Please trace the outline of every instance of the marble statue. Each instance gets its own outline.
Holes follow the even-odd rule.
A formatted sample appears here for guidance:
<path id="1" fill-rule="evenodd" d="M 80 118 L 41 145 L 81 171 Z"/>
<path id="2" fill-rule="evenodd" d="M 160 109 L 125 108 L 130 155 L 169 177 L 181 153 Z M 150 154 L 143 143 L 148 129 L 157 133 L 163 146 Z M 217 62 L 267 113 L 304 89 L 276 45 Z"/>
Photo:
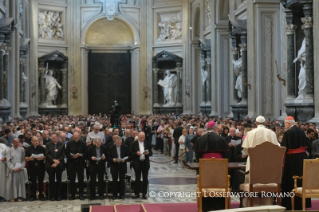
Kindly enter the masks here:
<path id="1" fill-rule="evenodd" d="M 158 24 L 157 23 L 159 31 L 157 41 L 179 40 L 182 38 L 182 20 L 181 13 L 179 12 L 177 13 L 168 13 L 158 15 L 160 16 Z"/>
<path id="2" fill-rule="evenodd" d="M 295 63 L 298 61 L 300 61 L 300 70 L 298 78 L 299 80 L 299 84 L 298 89 L 299 89 L 298 93 L 298 97 L 294 100 L 297 101 L 305 98 L 306 94 L 306 69 L 305 71 L 306 65 L 306 61 L 305 63 L 306 57 L 306 40 L 304 39 L 302 43 L 301 47 L 298 52 L 297 58 L 295 58 L 293 62 Z"/>
<path id="3" fill-rule="evenodd" d="M 166 102 L 167 103 L 163 106 L 174 106 L 175 104 L 175 95 L 174 97 L 177 81 L 178 80 L 176 75 L 175 74 L 171 74 L 170 70 L 166 70 L 166 74 L 167 74 L 164 80 L 159 80 L 158 85 L 160 85 L 164 90 L 164 95 Z"/>
<path id="4" fill-rule="evenodd" d="M 239 60 L 234 60 L 232 61 L 234 68 L 235 75 L 237 76 L 235 87 L 235 88 L 237 91 L 237 95 L 240 100 L 242 97 L 243 85 L 242 68 L 242 58 L 237 59 Z"/>
<path id="5" fill-rule="evenodd" d="M 201 69 L 202 83 L 204 87 L 206 80 L 207 82 L 208 75 L 208 71 L 207 71 L 203 69 Z"/>
<path id="6" fill-rule="evenodd" d="M 56 106 L 54 105 L 53 105 L 53 101 L 55 101 L 57 97 L 58 91 L 57 86 L 60 90 L 62 87 L 52 75 L 53 75 L 53 71 L 51 70 L 47 70 L 44 75 L 45 80 L 46 92 L 46 105 L 49 106 Z"/>
<path id="7" fill-rule="evenodd" d="M 207 5 L 207 9 L 206 13 L 208 21 L 208 26 L 210 26 L 211 22 L 211 11 L 210 2 L 211 1 L 207 0 L 206 5 Z"/>
<path id="8" fill-rule="evenodd" d="M 40 11 L 38 17 L 39 37 L 40 38 L 51 39 L 55 39 L 62 40 L 64 37 L 63 29 L 63 25 L 61 19 L 61 12 L 47 11 Z"/>
<path id="9" fill-rule="evenodd" d="M 22 72 L 22 78 L 25 83 L 28 79 L 28 77 L 24 74 L 26 73 Z"/>

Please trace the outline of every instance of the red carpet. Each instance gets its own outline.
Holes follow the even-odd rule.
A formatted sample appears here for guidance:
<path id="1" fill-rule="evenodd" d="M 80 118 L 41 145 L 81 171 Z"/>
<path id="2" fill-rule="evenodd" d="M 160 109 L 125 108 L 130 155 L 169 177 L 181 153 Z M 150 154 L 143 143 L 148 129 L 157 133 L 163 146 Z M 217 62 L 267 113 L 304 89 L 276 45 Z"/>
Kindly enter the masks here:
<path id="1" fill-rule="evenodd" d="M 124 205 L 106 206 L 93 206 L 91 211 L 89 212 L 172 212 L 170 211 L 179 212 L 196 212 L 197 210 L 197 204 L 195 203 L 171 203 L 167 204 L 163 203 L 158 203 L 160 204 L 144 204 L 128 205 Z M 307 208 L 307 210 L 314 210 L 318 211 L 319 209 L 319 200 L 312 200 L 312 206 L 311 208 Z M 231 205 L 231 209 L 239 208 L 239 202 L 232 202 Z"/>

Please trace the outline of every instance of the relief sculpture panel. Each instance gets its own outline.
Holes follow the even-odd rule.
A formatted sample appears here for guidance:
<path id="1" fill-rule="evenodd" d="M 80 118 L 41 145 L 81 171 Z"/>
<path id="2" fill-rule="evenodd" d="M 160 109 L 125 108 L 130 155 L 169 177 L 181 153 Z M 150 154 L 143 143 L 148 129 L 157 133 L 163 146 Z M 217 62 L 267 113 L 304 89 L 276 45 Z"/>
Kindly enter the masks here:
<path id="1" fill-rule="evenodd" d="M 162 13 L 158 14 L 158 22 L 157 24 L 158 28 L 158 32 L 157 41 L 182 40 L 182 16 L 181 12 L 172 12 L 168 13 Z"/>
<path id="2" fill-rule="evenodd" d="M 64 35 L 63 26 L 61 18 L 62 12 L 52 11 L 39 11 L 38 20 L 39 34 L 39 38 L 50 39 L 62 40 L 64 39 Z"/>

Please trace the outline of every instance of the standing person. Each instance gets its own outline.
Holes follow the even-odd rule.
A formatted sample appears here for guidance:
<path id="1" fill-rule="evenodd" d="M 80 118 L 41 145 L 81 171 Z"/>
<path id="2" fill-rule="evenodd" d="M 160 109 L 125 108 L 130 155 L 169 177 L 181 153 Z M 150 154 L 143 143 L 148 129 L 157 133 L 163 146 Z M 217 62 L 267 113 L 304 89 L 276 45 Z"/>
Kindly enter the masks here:
<path id="1" fill-rule="evenodd" d="M 95 199 L 95 195 L 96 177 L 98 174 L 98 187 L 99 197 L 102 201 L 104 198 L 104 182 L 105 164 L 107 155 L 106 148 L 105 146 L 101 145 L 102 143 L 100 139 L 96 138 L 94 139 L 95 145 L 91 146 L 88 151 L 89 166 L 88 168 L 90 176 L 90 183 L 91 195 L 90 200 L 94 200 Z"/>
<path id="2" fill-rule="evenodd" d="M 283 174 L 281 186 L 282 186 L 282 192 L 291 192 L 294 188 L 294 181 L 292 177 L 296 175 L 297 176 L 303 176 L 303 163 L 304 159 L 307 159 L 306 148 L 307 150 L 308 145 L 306 136 L 303 130 L 297 127 L 295 124 L 294 117 L 288 116 L 285 120 L 284 125 L 285 123 L 285 129 L 287 130 L 284 134 L 283 139 L 281 145 L 282 146 L 287 148 L 286 153 L 284 164 Z M 291 210 L 291 197 L 282 197 L 282 201 L 281 205 L 287 208 L 287 210 Z M 300 197 L 295 197 L 295 210 L 302 210 L 302 201 Z M 311 200 L 309 197 L 306 201 L 306 208 L 311 207 Z M 302 187 L 302 180 L 297 180 L 297 187 Z"/>
<path id="3" fill-rule="evenodd" d="M 191 143 L 192 138 L 195 136 L 192 128 L 190 128 L 188 132 L 188 134 L 185 139 L 185 145 L 186 149 L 185 156 L 185 163 L 189 163 L 193 162 L 193 151 Z"/>
<path id="4" fill-rule="evenodd" d="M 129 151 L 126 145 L 122 144 L 122 139 L 120 136 L 116 136 L 115 139 L 115 145 L 114 145 L 110 147 L 109 156 L 109 160 L 112 177 L 112 178 L 113 200 L 117 199 L 117 195 L 119 192 L 119 199 L 125 199 L 124 193 L 125 191 L 125 184 L 124 179 L 127 168 L 126 162 L 128 161 Z M 118 177 L 120 181 L 118 187 Z"/>
<path id="5" fill-rule="evenodd" d="M 173 135 L 175 147 L 175 162 L 173 162 L 177 164 L 178 163 L 179 149 L 179 139 L 182 134 L 183 128 L 182 126 L 181 128 L 181 124 L 183 123 L 179 122 L 178 123 L 178 127 L 174 129 Z"/>
<path id="6" fill-rule="evenodd" d="M 50 200 L 52 201 L 56 200 L 57 201 L 61 201 L 62 178 L 62 173 L 64 169 L 65 144 L 61 142 L 58 142 L 59 140 L 58 134 L 54 133 L 51 136 L 52 142 L 49 142 L 46 146 L 46 160 L 45 167 L 46 165 L 46 170 L 49 176 L 50 188 Z"/>
<path id="7" fill-rule="evenodd" d="M 76 189 L 75 183 L 76 173 L 78 177 L 79 191 L 79 196 L 80 200 L 84 200 L 83 194 L 84 190 L 84 170 L 86 166 L 85 157 L 86 159 L 86 144 L 80 139 L 81 137 L 80 133 L 76 132 L 74 132 L 73 137 L 72 136 L 67 144 L 66 153 L 67 158 L 68 156 L 68 165 L 69 171 L 71 196 L 70 200 L 74 200 L 75 199 L 75 195 Z"/>
<path id="8" fill-rule="evenodd" d="M 8 147 L 6 145 L 6 141 L 4 139 L 0 138 L 0 153 L 2 156 L 2 158 L 0 160 L 0 193 L 0 197 L 4 198 L 6 194 L 6 157 L 8 149 Z"/>
<path id="9" fill-rule="evenodd" d="M 24 149 L 19 147 L 20 143 L 18 139 L 16 137 L 13 141 L 13 145 L 9 150 L 8 148 L 6 162 L 8 170 L 7 183 L 6 182 L 7 188 L 7 192 L 5 197 L 6 199 L 11 201 L 12 203 L 16 199 L 20 202 L 24 199 L 26 198 L 25 183 L 23 168 L 25 167 L 25 162 L 24 158 L 25 154 Z"/>
<path id="10" fill-rule="evenodd" d="M 158 136 L 159 134 L 158 141 L 158 150 L 162 152 L 160 153 L 163 154 L 163 143 L 164 129 L 165 129 L 164 124 L 165 124 L 164 121 L 161 121 L 160 125 L 157 130 Z"/>
<path id="11" fill-rule="evenodd" d="M 44 202 L 44 196 L 42 192 L 43 190 L 43 183 L 45 172 L 45 166 L 44 162 L 46 158 L 45 155 L 45 149 L 44 147 L 39 145 L 38 137 L 34 136 L 33 136 L 31 141 L 32 145 L 27 148 L 25 154 L 25 160 L 28 161 L 28 175 L 30 179 L 31 183 L 31 194 L 29 200 L 30 201 L 34 201 L 36 198 L 37 184 L 38 182 L 39 188 L 39 199 Z M 35 155 L 39 155 L 42 154 L 42 156 L 37 156 Z"/>
<path id="12" fill-rule="evenodd" d="M 6 144 L 9 148 L 12 147 L 12 143 L 14 138 L 16 137 L 14 136 L 13 136 L 11 131 L 10 129 L 6 129 L 5 131 L 5 135 L 1 137 L 4 138 L 6 140 Z"/>
<path id="13" fill-rule="evenodd" d="M 187 134 L 187 129 L 183 129 L 182 134 L 179 138 L 179 149 L 180 147 L 179 151 L 179 155 L 182 155 L 179 159 L 180 163 L 184 164 L 182 163 L 186 162 L 184 161 L 185 157 L 185 153 L 184 156 L 183 154 L 185 151 L 185 141 Z"/>
<path id="14" fill-rule="evenodd" d="M 141 190 L 142 192 L 142 197 L 143 199 L 147 199 L 146 195 L 147 193 L 148 179 L 148 173 L 150 166 L 149 157 L 152 156 L 152 152 L 151 147 L 149 143 L 145 141 L 145 133 L 141 131 L 138 135 L 138 140 L 134 142 L 131 146 L 130 151 L 130 156 L 133 161 L 133 166 L 135 173 L 135 179 L 136 179 L 134 191 L 135 193 L 134 199 L 139 198 L 139 194 Z M 142 174 L 143 178 L 143 184 L 141 189 L 141 184 L 140 180 Z"/>
<path id="15" fill-rule="evenodd" d="M 50 137 L 49 136 L 49 132 L 46 130 L 44 130 L 42 135 L 43 139 L 43 144 L 46 145 L 48 145 L 46 144 L 52 141 Z"/>
<path id="16" fill-rule="evenodd" d="M 100 126 L 97 124 L 96 124 L 92 126 L 93 130 L 93 131 L 88 133 L 87 137 L 86 138 L 86 143 L 88 143 L 92 144 L 93 139 L 98 138 L 100 139 L 102 143 L 105 143 L 105 138 L 104 133 L 100 132 L 99 129 L 100 131 Z"/>

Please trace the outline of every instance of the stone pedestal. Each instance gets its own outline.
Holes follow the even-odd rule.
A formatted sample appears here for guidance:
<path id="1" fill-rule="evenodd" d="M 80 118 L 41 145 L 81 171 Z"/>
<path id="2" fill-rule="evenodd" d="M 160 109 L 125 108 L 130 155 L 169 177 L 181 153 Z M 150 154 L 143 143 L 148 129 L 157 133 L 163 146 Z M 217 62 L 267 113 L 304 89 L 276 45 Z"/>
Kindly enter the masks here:
<path id="1" fill-rule="evenodd" d="M 20 102 L 20 116 L 24 119 L 28 118 L 26 117 L 28 112 L 28 105 L 26 103 Z"/>
<path id="2" fill-rule="evenodd" d="M 200 106 L 200 110 L 203 116 L 204 115 L 207 114 L 205 115 L 210 115 L 211 113 L 211 106 L 209 105 L 205 105 L 207 106 Z"/>
<path id="3" fill-rule="evenodd" d="M 0 124 L 2 121 L 6 121 L 5 122 L 9 120 L 9 118 L 11 111 L 11 105 L 7 100 L 3 99 L 1 100 L 0 101 Z"/>
<path id="4" fill-rule="evenodd" d="M 170 114 L 174 113 L 174 114 L 178 115 L 183 113 L 183 109 L 182 105 L 181 107 L 177 107 L 178 106 L 174 107 L 153 107 L 153 114 L 167 114 L 171 113 Z"/>
<path id="5" fill-rule="evenodd" d="M 47 115 L 54 116 L 64 115 L 68 115 L 68 108 L 64 107 L 64 108 L 59 107 L 51 108 L 40 108 L 39 106 L 39 113 L 42 117 L 42 115 L 47 116 Z"/>
<path id="6" fill-rule="evenodd" d="M 235 104 L 230 106 L 232 107 L 233 119 L 236 121 L 243 120 L 248 113 L 248 108 L 247 104 Z"/>
<path id="7" fill-rule="evenodd" d="M 308 121 L 314 117 L 314 104 L 312 103 L 287 103 L 285 104 L 286 108 L 286 112 L 288 116 L 290 116 L 294 117 L 296 121 L 301 121 L 305 122 Z"/>

